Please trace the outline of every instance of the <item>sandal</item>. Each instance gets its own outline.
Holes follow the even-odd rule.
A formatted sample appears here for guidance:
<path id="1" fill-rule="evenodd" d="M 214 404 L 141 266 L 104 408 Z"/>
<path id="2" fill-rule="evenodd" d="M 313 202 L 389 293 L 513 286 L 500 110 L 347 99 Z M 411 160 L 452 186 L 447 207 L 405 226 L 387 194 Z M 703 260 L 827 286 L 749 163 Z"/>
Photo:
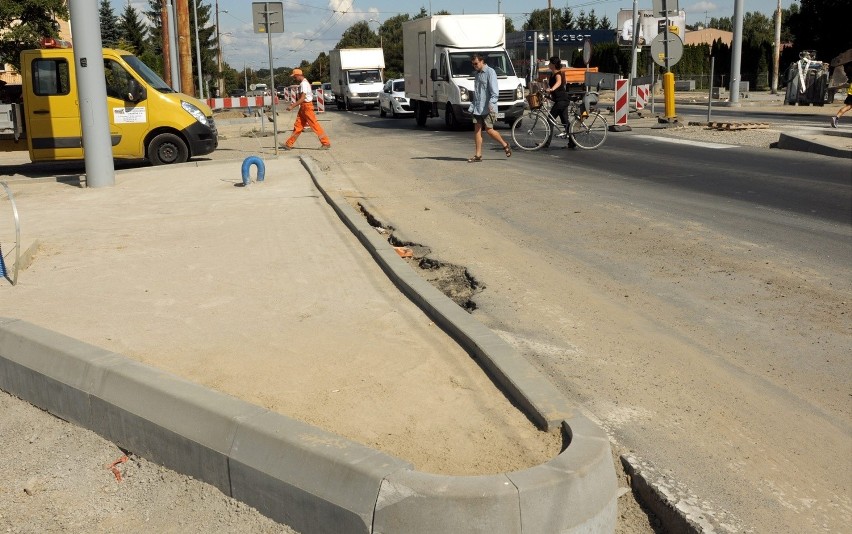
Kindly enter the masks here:
<path id="1" fill-rule="evenodd" d="M 506 143 L 503 147 L 503 149 L 505 153 L 507 158 L 511 157 L 512 153 L 509 143 Z"/>
<path id="2" fill-rule="evenodd" d="M 479 156 L 475 155 L 473 156 L 466 161 L 470 163 L 478 162 L 482 162 L 482 157 L 480 154 Z"/>

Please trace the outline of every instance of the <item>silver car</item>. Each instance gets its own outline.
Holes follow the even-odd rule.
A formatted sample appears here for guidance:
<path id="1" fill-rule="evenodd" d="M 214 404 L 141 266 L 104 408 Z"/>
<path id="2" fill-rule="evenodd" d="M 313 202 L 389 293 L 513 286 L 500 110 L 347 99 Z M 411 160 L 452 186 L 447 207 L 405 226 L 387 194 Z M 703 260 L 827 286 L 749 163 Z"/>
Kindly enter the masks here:
<path id="1" fill-rule="evenodd" d="M 408 99 L 405 96 L 404 79 L 393 79 L 387 81 L 384 86 L 382 91 L 379 95 L 380 116 L 385 118 L 389 112 L 393 118 L 402 115 L 413 115 L 413 110 Z"/>

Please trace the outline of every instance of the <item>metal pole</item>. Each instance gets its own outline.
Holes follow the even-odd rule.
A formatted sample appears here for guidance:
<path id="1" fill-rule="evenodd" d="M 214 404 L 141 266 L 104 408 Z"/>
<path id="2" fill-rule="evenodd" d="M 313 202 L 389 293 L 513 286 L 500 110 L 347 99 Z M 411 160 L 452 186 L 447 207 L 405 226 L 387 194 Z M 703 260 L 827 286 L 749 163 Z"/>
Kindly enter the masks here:
<path id="1" fill-rule="evenodd" d="M 552 25 L 552 0 L 548 0 L 548 24 L 549 44 L 548 51 L 549 57 L 553 57 L 554 53 L 554 39 Z"/>
<path id="2" fill-rule="evenodd" d="M 739 89 L 741 74 L 741 60 L 742 44 L 743 22 L 743 0 L 735 0 L 734 9 L 733 32 L 730 85 L 730 95 L 729 104 L 734 106 L 739 105 Z"/>
<path id="3" fill-rule="evenodd" d="M 636 78 L 637 72 L 637 50 L 639 29 L 638 26 L 638 0 L 633 0 L 632 25 L 633 26 L 632 37 L 631 68 L 630 78 L 628 82 L 628 93 L 630 96 L 635 98 L 635 89 L 633 86 L 633 79 Z"/>
<path id="4" fill-rule="evenodd" d="M 713 95 L 713 81 L 714 71 L 715 57 L 711 56 L 710 77 L 707 114 L 707 122 L 711 122 L 711 107 Z"/>
<path id="5" fill-rule="evenodd" d="M 781 4 L 781 0 L 778 0 L 776 14 L 773 53 L 773 76 L 771 84 L 771 94 L 777 94 L 779 78 L 780 52 L 781 16 L 782 18 Z"/>
<path id="6" fill-rule="evenodd" d="M 533 31 L 533 48 L 531 65 L 530 74 L 530 83 L 534 83 L 537 79 L 538 45 L 538 31 Z"/>
<path id="7" fill-rule="evenodd" d="M 177 42 L 174 7 L 171 0 L 166 0 L 168 15 L 168 29 L 170 44 L 169 50 L 170 60 L 172 88 L 179 92 L 181 91 L 180 67 L 177 56 Z"/>
<path id="8" fill-rule="evenodd" d="M 107 106 L 107 98 L 98 8 L 96 3 L 86 0 L 70 0 L 69 5 L 75 40 L 73 50 L 77 83 L 84 155 L 87 187 L 99 187 L 114 186 L 115 179 L 108 111 Z"/>
<path id="9" fill-rule="evenodd" d="M 275 104 L 274 106 L 275 92 L 275 86 L 272 48 L 270 24 L 269 21 L 270 10 L 268 1 L 265 5 L 265 19 L 268 44 L 268 53 L 270 69 L 271 87 L 271 105 L 273 121 L 273 129 L 274 151 L 275 155 L 279 154 L 277 121 L 277 112 Z"/>
<path id="10" fill-rule="evenodd" d="M 202 71 L 201 57 L 199 37 L 199 30 L 198 28 L 199 24 L 197 10 L 197 0 L 193 0 L 195 35 L 196 59 L 198 75 L 199 92 L 199 98 L 203 101 L 205 97 L 204 88 L 204 83 Z"/>

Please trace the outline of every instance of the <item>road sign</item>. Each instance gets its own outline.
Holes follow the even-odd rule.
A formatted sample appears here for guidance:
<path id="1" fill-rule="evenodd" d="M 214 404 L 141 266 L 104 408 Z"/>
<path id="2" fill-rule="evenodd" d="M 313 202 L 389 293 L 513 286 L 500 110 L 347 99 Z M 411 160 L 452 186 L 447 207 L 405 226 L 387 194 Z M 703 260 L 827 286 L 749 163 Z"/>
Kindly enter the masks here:
<path id="1" fill-rule="evenodd" d="M 590 62 L 592 51 L 592 44 L 590 39 L 586 38 L 583 44 L 583 63 L 587 65 L 587 67 Z"/>
<path id="2" fill-rule="evenodd" d="M 652 10 L 656 16 L 662 17 L 666 17 L 666 10 L 670 13 L 679 11 L 678 0 L 652 0 Z M 663 5 L 665 2 L 665 10 Z"/>
<path id="3" fill-rule="evenodd" d="M 284 29 L 283 6 L 283 2 L 252 2 L 252 16 L 254 33 L 283 33 Z M 268 13 L 268 25 L 266 17 Z"/>
<path id="4" fill-rule="evenodd" d="M 668 66 L 666 59 L 665 33 L 661 33 L 652 40 L 650 48 L 652 60 L 659 66 L 668 67 L 674 66 L 681 58 L 683 54 L 683 42 L 677 35 L 670 33 L 668 43 Z"/>

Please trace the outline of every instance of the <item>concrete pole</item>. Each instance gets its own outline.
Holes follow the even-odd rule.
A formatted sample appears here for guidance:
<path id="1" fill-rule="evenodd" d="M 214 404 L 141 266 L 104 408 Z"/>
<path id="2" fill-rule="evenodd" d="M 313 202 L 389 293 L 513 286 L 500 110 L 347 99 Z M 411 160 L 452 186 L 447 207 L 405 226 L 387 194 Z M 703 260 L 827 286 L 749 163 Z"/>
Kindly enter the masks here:
<path id="1" fill-rule="evenodd" d="M 181 92 L 188 94 L 192 94 L 195 92 L 192 74 L 192 66 L 189 25 L 189 11 L 188 0 L 175 0 L 179 60 L 180 64 L 181 84 Z"/>
<path id="2" fill-rule="evenodd" d="M 161 35 L 163 58 L 163 69 L 164 79 L 169 86 L 173 86 L 172 80 L 171 63 L 171 51 L 169 21 L 171 16 L 169 12 L 170 8 L 165 0 L 161 0 Z"/>
<path id="3" fill-rule="evenodd" d="M 71 22 L 74 29 L 74 44 L 73 48 L 82 132 L 87 187 L 99 187 L 114 186 L 115 181 L 104 69 L 98 7 L 97 3 L 86 0 L 71 0 L 69 4 Z"/>
<path id="4" fill-rule="evenodd" d="M 781 7 L 781 0 L 778 0 L 775 21 L 775 30 L 773 52 L 773 77 L 771 83 L 771 94 L 777 94 L 779 79 L 780 55 L 780 45 L 781 23 L 782 14 Z"/>
<path id="5" fill-rule="evenodd" d="M 730 96 L 729 105 L 735 106 L 739 106 L 739 88 L 741 76 L 741 62 L 743 23 L 743 0 L 735 0 L 734 8 L 733 27 L 732 55 L 731 60 L 730 83 Z"/>
<path id="6" fill-rule="evenodd" d="M 216 12 L 215 17 L 216 30 L 218 54 L 218 78 L 217 82 L 219 97 L 224 97 L 223 61 L 223 55 L 222 50 L 219 17 L 219 11 L 218 0 L 215 0 L 215 8 Z"/>
<path id="7" fill-rule="evenodd" d="M 178 61 L 176 25 L 175 22 L 175 11 L 171 0 L 165 0 L 167 5 L 168 15 L 167 21 L 168 23 L 168 32 L 170 43 L 169 52 L 170 56 L 171 76 L 171 87 L 175 90 L 179 92 L 181 91 L 180 65 Z"/>
<path id="8" fill-rule="evenodd" d="M 205 96 L 203 75 L 202 70 L 201 55 L 199 37 L 199 25 L 197 9 L 197 4 L 198 0 L 193 0 L 193 13 L 194 15 L 196 59 L 197 65 L 197 72 L 199 87 L 198 89 L 199 99 L 204 100 Z"/>

